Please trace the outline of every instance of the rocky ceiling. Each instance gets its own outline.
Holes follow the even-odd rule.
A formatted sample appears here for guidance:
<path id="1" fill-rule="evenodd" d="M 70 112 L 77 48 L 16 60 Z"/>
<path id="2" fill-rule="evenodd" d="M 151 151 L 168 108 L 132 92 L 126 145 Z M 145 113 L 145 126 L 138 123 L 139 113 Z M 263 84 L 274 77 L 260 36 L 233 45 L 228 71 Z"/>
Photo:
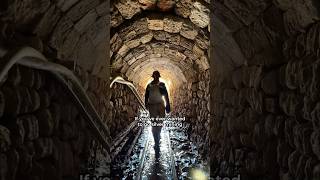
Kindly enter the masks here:
<path id="1" fill-rule="evenodd" d="M 139 51 L 144 48 L 149 50 L 144 52 L 146 56 L 168 56 L 174 59 L 172 63 L 181 69 L 187 80 L 191 78 L 192 68 L 207 69 L 209 64 L 206 59 L 212 54 L 210 65 L 215 72 L 222 73 L 247 63 L 251 63 L 255 61 L 272 61 L 274 49 L 279 47 L 269 47 L 272 43 L 301 32 L 319 17 L 316 10 L 319 5 L 318 1 L 312 0 L 295 0 L 291 2 L 282 0 L 250 0 L 246 1 L 234 0 L 214 0 L 210 3 L 206 0 L 119 0 L 115 1 L 95 0 L 35 0 L 13 1 L 3 0 L 0 17 L 1 23 L 1 38 L 6 42 L 29 45 L 39 50 L 48 56 L 62 60 L 73 61 L 94 74 L 99 74 L 108 69 L 107 39 L 108 33 L 109 10 L 111 10 L 112 63 L 125 73 L 129 66 L 136 65 L 133 61 L 143 61 L 144 54 Z M 212 53 L 208 53 L 209 39 L 209 33 L 213 39 Z M 134 58 L 129 63 L 128 59 L 132 54 Z M 269 58 L 260 53 L 270 54 Z M 272 53 L 261 52 L 267 49 Z M 212 19 L 210 24 L 209 17 L 210 12 Z M 164 48 L 157 48 L 162 43 Z M 102 77 L 106 75 L 102 73 Z"/>
<path id="2" fill-rule="evenodd" d="M 151 76 L 154 70 L 157 70 L 161 72 L 161 79 L 165 81 L 166 85 L 170 89 L 174 89 L 178 87 L 183 83 L 187 82 L 186 78 L 183 73 L 181 69 L 174 65 L 170 59 L 164 58 L 152 58 L 147 61 L 142 62 L 141 64 L 130 71 L 128 72 L 137 72 L 135 73 L 127 74 L 127 77 L 133 81 L 134 82 L 139 82 L 141 87 L 146 87 L 146 82 L 151 82 L 152 78 Z M 139 69 L 143 69 L 143 72 L 142 70 L 138 71 Z"/>
<path id="3" fill-rule="evenodd" d="M 111 39 L 111 61 L 113 65 L 113 72 L 120 72 L 126 75 L 128 79 L 133 81 L 138 84 L 143 86 L 149 81 L 153 70 L 158 69 L 163 76 L 163 79 L 173 81 L 176 86 L 187 81 L 194 81 L 198 72 L 209 69 L 208 53 L 209 43 L 209 13 L 208 4 L 204 1 L 157 1 L 153 0 L 125 1 L 119 1 L 113 2 L 111 10 L 112 10 L 111 24 L 113 33 Z"/>
<path id="4" fill-rule="evenodd" d="M 148 57 L 160 56 L 172 59 L 174 65 L 180 68 L 187 80 L 194 78 L 194 70 L 209 68 L 208 58 L 209 36 L 209 13 L 214 11 L 214 30 L 210 33 L 217 33 L 220 38 L 215 40 L 214 66 L 219 67 L 214 70 L 217 71 L 243 63 L 244 59 L 237 44 L 234 40 L 231 33 L 237 30 L 243 25 L 227 6 L 218 2 L 213 4 L 221 4 L 214 7 L 206 0 L 181 0 L 177 1 L 165 0 L 119 0 L 115 1 L 95 0 L 26 0 L 24 1 L 5 1 L 0 17 L 1 21 L 1 36 L 8 41 L 31 46 L 43 52 L 46 56 L 66 61 L 74 62 L 93 74 L 104 77 L 109 68 L 107 46 L 108 33 L 109 9 L 111 14 L 111 60 L 115 67 L 114 71 L 126 72 L 129 66 L 135 66 L 134 61 L 142 61 Z M 148 49 L 143 53 L 139 53 L 144 49 Z M 134 56 L 129 62 L 129 56 Z"/>
<path id="5" fill-rule="evenodd" d="M 2 10 L 0 15 L 1 25 L 1 37 L 8 43 L 6 46 L 28 45 L 42 52 L 48 57 L 65 61 L 74 62 L 93 74 L 104 78 L 107 70 L 106 61 L 107 54 L 106 49 L 106 45 L 108 30 L 107 26 L 109 1 L 91 0 L 37 0 L 7 1 L 5 0 L 1 7 Z"/>

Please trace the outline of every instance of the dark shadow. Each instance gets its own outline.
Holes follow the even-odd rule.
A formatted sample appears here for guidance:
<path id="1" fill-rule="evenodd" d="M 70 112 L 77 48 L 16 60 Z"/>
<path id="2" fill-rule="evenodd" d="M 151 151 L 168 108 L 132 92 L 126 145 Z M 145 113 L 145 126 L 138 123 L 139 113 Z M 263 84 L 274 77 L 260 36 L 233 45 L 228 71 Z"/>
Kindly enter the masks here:
<path id="1" fill-rule="evenodd" d="M 152 170 L 151 174 L 149 178 L 151 180 L 164 180 L 166 179 L 163 175 L 164 168 L 163 167 L 159 161 L 157 161 L 153 163 Z"/>

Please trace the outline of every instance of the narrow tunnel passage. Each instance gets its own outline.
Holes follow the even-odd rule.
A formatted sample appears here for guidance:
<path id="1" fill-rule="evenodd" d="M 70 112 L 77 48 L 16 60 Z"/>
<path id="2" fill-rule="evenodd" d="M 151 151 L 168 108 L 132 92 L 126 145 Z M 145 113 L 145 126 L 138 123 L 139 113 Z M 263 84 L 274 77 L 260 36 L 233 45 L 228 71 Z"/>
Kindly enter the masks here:
<path id="1" fill-rule="evenodd" d="M 120 2 L 115 2 L 112 9 L 111 50 L 112 76 L 120 75 L 134 84 L 137 88 L 141 97 L 144 97 L 147 85 L 153 80 L 151 76 L 154 71 L 159 71 L 161 75 L 160 81 L 164 83 L 168 91 L 172 113 L 170 113 L 171 117 L 178 117 L 186 119 L 182 124 L 189 127 L 183 133 L 185 133 L 186 143 L 192 142 L 192 145 L 184 145 L 185 152 L 188 153 L 191 159 L 197 159 L 200 163 L 200 156 L 206 157 L 205 145 L 209 144 L 208 137 L 208 126 L 210 117 L 209 88 L 210 77 L 209 72 L 208 50 L 210 42 L 208 27 L 209 23 L 209 9 L 203 4 L 199 2 L 194 2 L 195 8 L 193 12 L 192 18 L 188 18 L 177 12 L 173 1 L 168 1 L 164 8 L 162 3 L 157 4 L 149 1 L 150 4 L 145 4 L 143 12 L 139 13 L 140 10 L 134 8 L 135 4 L 131 2 L 124 3 Z M 114 172 L 111 177 L 140 179 L 176 179 L 178 175 L 180 180 L 191 176 L 189 171 L 192 167 L 196 168 L 197 164 L 188 163 L 188 158 L 183 159 L 184 155 L 176 156 L 173 149 L 178 147 L 171 147 L 171 139 L 179 139 L 175 132 L 165 128 L 161 131 L 160 156 L 159 163 L 155 157 L 153 148 L 154 144 L 153 138 L 149 131 L 151 127 L 145 126 L 140 136 L 132 139 L 132 141 L 142 141 L 135 146 L 129 143 L 134 149 L 138 148 L 138 151 L 121 160 L 117 159 L 113 162 L 112 171 Z M 208 164 L 202 164 L 202 171 L 206 165 L 207 177 L 209 172 Z M 198 147 L 200 152 L 192 153 L 192 147 L 198 151 Z M 177 165 L 182 165 L 177 169 L 171 169 Z M 123 120 L 126 121 L 133 121 L 133 118 Z M 121 126 L 117 128 L 123 129 L 126 125 Z M 123 18 L 117 18 L 121 14 Z M 179 123 L 176 120 L 171 123 Z M 140 152 L 138 147 L 142 148 Z M 207 162 L 208 159 L 202 159 Z M 170 135 L 170 139 L 166 138 Z M 177 153 L 181 151 L 177 149 Z"/>
<path id="2" fill-rule="evenodd" d="M 0 180 L 14 180 L 139 179 L 210 179 L 271 180 L 320 180 L 320 138 L 319 93 L 320 4 L 317 0 L 117 0 L 2 0 L 0 6 Z M 151 76 L 155 70 L 160 71 L 162 81 L 169 93 L 171 112 L 165 115 L 172 118 L 185 118 L 182 128 L 165 127 L 161 133 L 160 154 L 158 161 L 155 156 L 153 137 L 148 126 L 141 126 L 139 120 L 148 109 L 143 99 L 148 84 L 154 80 Z"/>

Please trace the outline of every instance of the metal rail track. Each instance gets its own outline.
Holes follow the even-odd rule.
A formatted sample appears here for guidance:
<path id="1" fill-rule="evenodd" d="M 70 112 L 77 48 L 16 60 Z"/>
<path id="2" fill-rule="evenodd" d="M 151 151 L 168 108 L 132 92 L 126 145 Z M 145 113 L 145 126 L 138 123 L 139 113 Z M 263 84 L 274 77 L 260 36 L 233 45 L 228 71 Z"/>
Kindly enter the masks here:
<path id="1" fill-rule="evenodd" d="M 165 134 L 167 134 L 167 139 L 169 143 L 168 144 L 170 152 L 170 159 L 171 163 L 170 161 L 170 166 L 173 177 L 172 176 L 173 180 L 178 180 L 176 173 L 175 164 L 175 159 L 173 149 L 171 147 L 171 142 L 169 134 L 169 132 Z"/>
<path id="2" fill-rule="evenodd" d="M 148 151 L 150 140 L 149 138 L 146 138 L 145 142 L 143 144 L 144 148 L 142 154 L 139 156 L 140 162 L 139 168 L 136 179 L 134 180 L 141 180 L 142 176 L 142 174 L 143 170 L 146 157 L 146 152 L 148 152 Z"/>
<path id="3" fill-rule="evenodd" d="M 146 161 L 147 152 L 149 151 L 151 140 L 150 141 L 151 136 L 150 138 L 146 138 L 145 142 L 144 143 L 144 147 L 145 147 L 142 153 L 139 158 L 140 159 L 140 163 L 136 178 L 134 179 L 137 180 L 142 180 L 142 176 Z M 167 138 L 169 154 L 169 162 L 168 162 L 170 167 L 171 175 L 172 175 L 171 179 L 167 179 L 170 180 L 178 180 L 176 173 L 175 164 L 175 159 L 173 150 L 171 147 L 171 143 L 170 139 L 169 132 L 165 132 L 166 136 L 165 138 Z M 168 131 L 167 129 L 163 129 L 163 130 Z"/>

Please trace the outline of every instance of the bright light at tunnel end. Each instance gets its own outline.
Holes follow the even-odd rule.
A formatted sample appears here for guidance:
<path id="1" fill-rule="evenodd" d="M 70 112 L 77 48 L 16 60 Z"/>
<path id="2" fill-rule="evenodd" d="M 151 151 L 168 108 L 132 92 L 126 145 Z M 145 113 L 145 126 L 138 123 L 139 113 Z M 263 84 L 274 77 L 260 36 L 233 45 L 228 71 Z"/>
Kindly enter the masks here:
<path id="1" fill-rule="evenodd" d="M 160 77 L 159 81 L 165 83 L 167 90 L 170 91 L 171 83 L 171 81 L 169 80 L 164 79 Z M 152 82 L 153 80 L 154 79 L 150 78 L 145 85 L 145 89 L 146 88 L 148 84 Z"/>

